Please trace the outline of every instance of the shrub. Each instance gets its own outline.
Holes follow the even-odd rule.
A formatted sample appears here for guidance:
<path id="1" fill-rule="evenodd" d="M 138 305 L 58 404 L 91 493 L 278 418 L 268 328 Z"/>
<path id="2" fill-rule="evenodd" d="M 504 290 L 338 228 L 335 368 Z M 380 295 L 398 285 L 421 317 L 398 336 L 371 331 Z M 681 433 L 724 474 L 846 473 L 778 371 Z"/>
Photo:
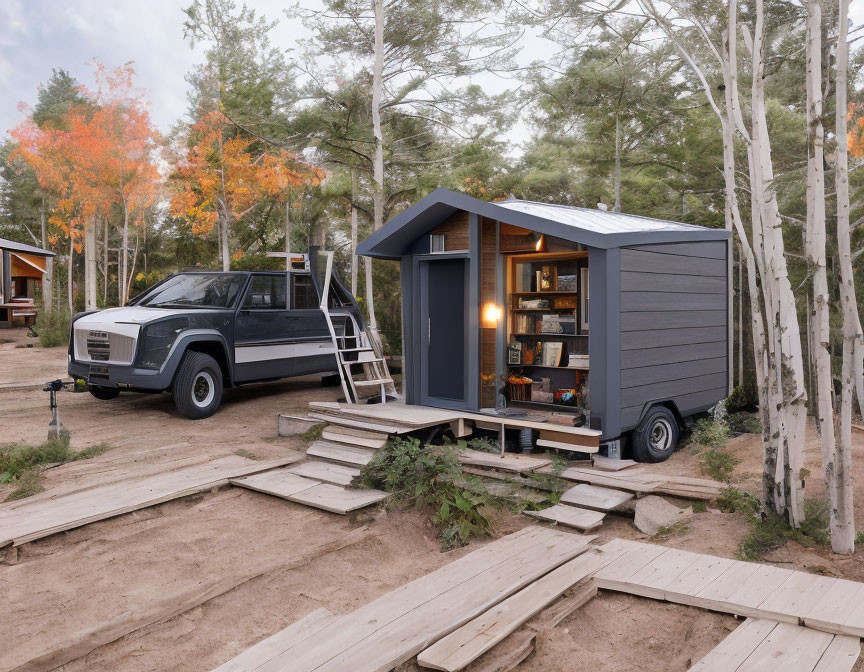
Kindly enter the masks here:
<path id="1" fill-rule="evenodd" d="M 43 491 L 42 480 L 42 475 L 34 471 L 27 471 L 22 474 L 17 483 L 17 487 L 6 497 L 5 502 L 13 501 L 25 498 L 39 493 Z"/>
<path id="2" fill-rule="evenodd" d="M 740 544 L 738 553 L 741 558 L 747 560 L 761 560 L 769 552 L 781 547 L 791 540 L 808 547 L 829 545 L 830 537 L 827 502 L 821 500 L 809 499 L 804 502 L 804 519 L 798 529 L 792 528 L 784 517 L 771 513 L 764 513 L 760 516 L 751 518 L 751 532 Z"/>
<path id="3" fill-rule="evenodd" d="M 497 503 L 486 491 L 481 481 L 464 473 L 459 462 L 459 445 L 424 446 L 415 438 L 391 438 L 388 442 L 362 470 L 354 482 L 363 487 L 382 489 L 393 494 L 396 499 L 428 511 L 433 522 L 438 527 L 443 550 L 448 550 L 468 543 L 472 537 L 487 536 L 491 530 L 491 524 L 481 511 L 484 506 Z"/>
<path id="4" fill-rule="evenodd" d="M 726 400 L 725 405 L 727 412 L 731 414 L 743 411 L 752 411 L 758 408 L 758 392 L 754 384 L 747 384 L 735 386 Z"/>
<path id="5" fill-rule="evenodd" d="M 41 465 L 62 463 L 95 457 L 109 449 L 108 444 L 102 443 L 94 445 L 77 452 L 70 449 L 70 437 L 68 432 L 62 432 L 58 438 L 49 440 L 42 444 L 37 446 L 22 444 L 12 444 L 0 445 L 0 482 L 8 482 L 19 478 L 25 473 Z"/>
<path id="6" fill-rule="evenodd" d="M 736 466 L 741 460 L 727 451 L 722 449 L 710 448 L 699 455 L 700 468 L 702 472 L 715 480 L 725 482 L 729 482 Z"/>
<path id="7" fill-rule="evenodd" d="M 724 448 L 730 436 L 729 427 L 725 420 L 709 418 L 700 418 L 696 423 L 691 434 L 691 442 L 699 445 L 718 450 Z"/>
<path id="8" fill-rule="evenodd" d="M 730 431 L 734 434 L 741 434 L 745 433 L 756 434 L 760 434 L 762 430 L 761 420 L 758 414 L 745 412 L 738 412 L 728 415 L 728 423 Z"/>
<path id="9" fill-rule="evenodd" d="M 71 320 L 68 311 L 63 309 L 54 309 L 49 316 L 43 308 L 37 315 L 35 325 L 35 329 L 38 335 L 40 343 L 43 347 L 54 347 L 68 345 L 70 334 L 70 326 Z"/>

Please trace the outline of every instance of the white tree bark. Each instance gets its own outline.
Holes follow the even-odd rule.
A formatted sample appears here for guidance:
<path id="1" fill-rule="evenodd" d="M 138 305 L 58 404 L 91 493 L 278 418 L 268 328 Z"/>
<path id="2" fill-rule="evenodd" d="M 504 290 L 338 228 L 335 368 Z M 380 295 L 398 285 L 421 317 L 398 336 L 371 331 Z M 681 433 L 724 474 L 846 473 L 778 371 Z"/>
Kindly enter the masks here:
<path id="1" fill-rule="evenodd" d="M 857 306 L 851 252 L 851 234 L 849 217 L 847 122 L 847 75 L 849 54 L 848 37 L 848 22 L 849 0 L 839 0 L 837 53 L 836 60 L 836 111 L 835 124 L 837 140 L 837 156 L 835 174 L 837 213 L 838 258 L 840 270 L 840 301 L 842 314 L 843 352 L 840 411 L 837 427 L 835 464 L 836 476 L 836 512 L 832 510 L 831 542 L 835 553 L 853 554 L 855 537 L 852 480 L 851 441 L 852 399 L 856 379 L 861 384 L 860 364 L 864 351 L 864 338 Z M 860 404 L 864 395 L 859 386 L 858 397 Z"/>
<path id="2" fill-rule="evenodd" d="M 620 116 L 618 110 L 616 110 L 615 119 L 615 143 L 614 166 L 614 206 L 613 210 L 616 212 L 621 212 L 621 167 L 620 154 L 621 148 L 620 125 Z"/>
<path id="3" fill-rule="evenodd" d="M 43 276 L 42 285 L 42 289 L 43 309 L 46 315 L 51 315 L 54 306 L 53 295 L 53 257 L 46 257 L 46 272 Z M 43 249 L 47 249 L 47 216 L 45 200 L 43 196 L 41 203 L 40 213 L 41 235 L 41 244 Z"/>
<path id="4" fill-rule="evenodd" d="M 124 217 L 123 224 L 121 248 L 121 267 L 118 271 L 119 275 L 119 300 L 121 306 L 125 305 L 125 293 L 124 289 L 127 285 L 128 269 L 128 235 L 129 217 L 128 204 L 124 196 L 123 201 L 123 211 Z"/>
<path id="5" fill-rule="evenodd" d="M 381 108 L 383 89 L 384 44 L 384 13 L 382 0 L 373 0 L 373 7 L 375 20 L 374 31 L 374 50 L 372 96 L 372 108 L 371 112 L 373 128 L 374 145 L 373 166 L 373 230 L 377 231 L 384 224 L 384 176 L 383 137 L 381 123 Z"/>
<path id="6" fill-rule="evenodd" d="M 835 438 L 834 433 L 834 413 L 830 347 L 830 303 L 826 259 L 826 224 L 824 170 L 824 140 L 822 86 L 821 6 L 817 0 L 807 1 L 806 48 L 806 81 L 807 161 L 806 204 L 807 208 L 806 251 L 813 284 L 813 312 L 810 322 L 811 330 L 809 340 L 816 373 L 816 418 L 820 439 L 825 481 L 830 503 L 832 533 L 836 514 L 836 499 L 834 461 Z"/>
<path id="7" fill-rule="evenodd" d="M 70 236 L 69 246 L 70 244 L 67 266 L 67 296 L 70 315 L 74 314 L 74 296 L 73 273 L 74 249 L 74 239 Z"/>
<path id="8" fill-rule="evenodd" d="M 85 310 L 97 310 L 97 219 L 94 215 L 89 221 L 85 223 L 85 243 L 84 247 L 85 261 Z"/>
<path id="9" fill-rule="evenodd" d="M 358 257 L 356 251 L 358 240 L 358 212 L 355 206 L 355 201 L 357 194 L 356 176 L 353 170 L 351 172 L 351 210 L 350 214 L 351 236 L 351 290 L 352 296 L 357 296 L 358 282 Z"/>

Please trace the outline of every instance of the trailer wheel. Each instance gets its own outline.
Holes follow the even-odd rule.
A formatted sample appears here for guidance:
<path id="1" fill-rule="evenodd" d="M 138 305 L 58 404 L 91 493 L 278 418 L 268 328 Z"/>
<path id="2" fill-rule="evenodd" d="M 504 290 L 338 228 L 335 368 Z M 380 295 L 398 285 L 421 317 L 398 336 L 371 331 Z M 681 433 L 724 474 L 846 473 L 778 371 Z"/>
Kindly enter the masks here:
<path id="1" fill-rule="evenodd" d="M 187 351 L 184 355 L 176 374 L 172 389 L 175 406 L 182 415 L 191 419 L 200 419 L 212 416 L 221 403 L 223 384 L 222 372 L 216 360 L 206 354 L 192 351 Z"/>
<path id="2" fill-rule="evenodd" d="M 654 406 L 648 412 L 633 432 L 633 443 L 632 448 L 634 459 L 639 462 L 654 463 L 665 461 L 677 448 L 679 436 L 679 429 L 676 417 L 666 406 Z"/>
<path id="3" fill-rule="evenodd" d="M 111 400 L 116 398 L 119 396 L 120 392 L 118 388 L 108 387 L 96 385 L 91 385 L 87 387 L 91 395 L 100 400 Z"/>

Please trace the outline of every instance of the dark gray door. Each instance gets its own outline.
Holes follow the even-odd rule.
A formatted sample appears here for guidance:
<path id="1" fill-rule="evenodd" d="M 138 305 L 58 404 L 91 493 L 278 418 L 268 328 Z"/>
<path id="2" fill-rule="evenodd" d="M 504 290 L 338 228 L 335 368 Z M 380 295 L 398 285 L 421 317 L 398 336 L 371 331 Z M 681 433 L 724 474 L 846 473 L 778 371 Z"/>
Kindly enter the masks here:
<path id="1" fill-rule="evenodd" d="M 285 274 L 273 273 L 253 276 L 235 323 L 235 379 L 240 382 L 284 377 L 293 375 L 293 359 L 295 355 L 295 334 L 297 327 L 287 306 L 286 297 L 287 291 Z"/>
<path id="2" fill-rule="evenodd" d="M 467 407 L 467 299 L 468 295 L 467 260 L 462 258 L 424 261 L 420 266 L 421 286 L 421 396 L 423 403 L 460 408 Z"/>

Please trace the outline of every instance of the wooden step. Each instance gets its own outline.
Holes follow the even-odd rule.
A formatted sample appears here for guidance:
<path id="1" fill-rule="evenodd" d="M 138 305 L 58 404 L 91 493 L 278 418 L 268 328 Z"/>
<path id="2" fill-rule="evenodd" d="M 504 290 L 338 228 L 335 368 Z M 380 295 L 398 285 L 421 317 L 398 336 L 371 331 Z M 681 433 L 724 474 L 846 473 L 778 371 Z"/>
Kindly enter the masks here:
<path id="1" fill-rule="evenodd" d="M 368 430 L 338 425 L 331 425 L 326 427 L 325 431 L 346 436 L 367 438 L 386 441 L 389 437 L 388 433 L 384 432 Z"/>
<path id="2" fill-rule="evenodd" d="M 626 459 L 616 459 L 594 454 L 592 457 L 593 468 L 605 471 L 610 471 L 615 472 L 632 467 L 637 465 L 638 463 L 632 460 Z"/>
<path id="3" fill-rule="evenodd" d="M 506 453 L 502 456 L 497 453 L 491 453 L 469 449 L 462 452 L 459 458 L 461 463 L 467 465 L 522 473 L 531 472 L 551 464 L 551 460 L 513 453 Z"/>
<path id="4" fill-rule="evenodd" d="M 538 511 L 523 511 L 528 516 L 584 531 L 596 529 L 602 524 L 605 514 L 597 511 L 589 510 L 566 504 L 559 504 L 552 507 Z"/>
<path id="5" fill-rule="evenodd" d="M 344 486 L 350 485 L 353 479 L 360 475 L 360 470 L 356 468 L 333 463 L 314 460 L 297 465 L 297 466 L 287 470 L 289 473 L 327 483 Z"/>
<path id="6" fill-rule="evenodd" d="M 565 491 L 561 497 L 560 503 L 605 512 L 615 510 L 628 501 L 634 498 L 633 493 L 585 484 L 580 484 Z"/>
<path id="7" fill-rule="evenodd" d="M 354 417 L 343 417 L 330 414 L 314 412 L 310 412 L 309 416 L 317 420 L 351 428 L 361 428 L 366 430 L 390 434 L 401 434 L 411 432 L 414 428 L 409 426 L 392 424 L 383 424 L 376 422 L 364 422 Z"/>
<path id="8" fill-rule="evenodd" d="M 353 385 L 356 387 L 363 387 L 384 385 L 389 384 L 393 384 L 393 380 L 390 378 L 382 378 L 384 379 L 362 380 L 353 381 Z"/>
<path id="9" fill-rule="evenodd" d="M 307 455 L 345 464 L 357 466 L 363 466 L 369 463 L 375 455 L 375 451 L 365 448 L 348 446 L 327 441 L 316 441 L 306 451 Z"/>
<path id="10" fill-rule="evenodd" d="M 343 515 L 351 511 L 377 503 L 389 497 L 389 493 L 379 490 L 347 489 L 340 486 L 303 477 L 283 469 L 279 469 L 254 475 L 262 478 L 247 477 L 230 480 L 232 485 L 246 488 L 308 506 Z"/>
<path id="11" fill-rule="evenodd" d="M 375 450 L 383 448 L 387 443 L 386 434 L 384 439 L 348 435 L 332 431 L 329 427 L 322 431 L 322 439 L 342 444 L 346 444 L 350 446 L 369 448 Z"/>

